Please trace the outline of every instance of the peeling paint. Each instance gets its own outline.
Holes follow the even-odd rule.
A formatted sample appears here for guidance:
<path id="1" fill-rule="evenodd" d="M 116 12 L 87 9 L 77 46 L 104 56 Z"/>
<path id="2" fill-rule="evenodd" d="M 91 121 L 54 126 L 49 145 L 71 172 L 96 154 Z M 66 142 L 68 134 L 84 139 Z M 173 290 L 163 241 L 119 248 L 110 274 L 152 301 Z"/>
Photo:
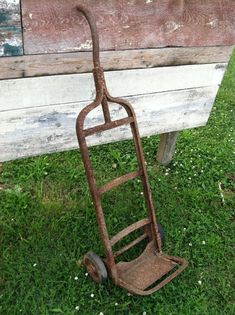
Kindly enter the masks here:
<path id="1" fill-rule="evenodd" d="M 216 28 L 217 27 L 219 23 L 218 19 L 215 19 L 211 21 L 205 24 L 208 25 L 212 28 Z"/>
<path id="2" fill-rule="evenodd" d="M 19 40 L 16 38 L 13 37 L 8 39 L 4 42 L 7 43 L 8 45 L 15 46 L 19 46 L 20 44 Z"/>
<path id="3" fill-rule="evenodd" d="M 4 2 L 9 5 L 18 5 L 19 1 L 17 0 L 4 0 L 6 1 L 2 0 L 2 2 Z"/>
<path id="4" fill-rule="evenodd" d="M 22 49 L 21 40 L 18 39 L 20 38 L 11 37 L 13 38 L 6 39 L 2 44 L 2 49 L 0 49 L 0 53 L 1 51 L 3 52 L 2 55 L 7 56 L 14 56 L 21 55 L 22 53 Z"/>
<path id="5" fill-rule="evenodd" d="M 16 9 L 19 5 L 19 0 L 0 0 L 1 9 L 4 10 L 12 10 Z"/>
<path id="6" fill-rule="evenodd" d="M 179 24 L 174 21 L 170 21 L 166 23 L 165 22 L 165 27 L 166 33 L 171 33 L 177 30 L 183 26 L 183 24 Z"/>
<path id="7" fill-rule="evenodd" d="M 92 47 L 92 40 L 86 40 L 86 42 L 81 44 L 78 48 L 79 50 L 86 49 L 91 49 Z"/>
<path id="8" fill-rule="evenodd" d="M 0 0 L 0 56 L 13 56 L 22 55 L 23 51 L 22 44 L 22 30 L 21 26 L 20 7 L 20 0 Z"/>
<path id="9" fill-rule="evenodd" d="M 151 3 L 154 1 L 152 0 L 146 0 L 145 2 L 146 4 Z"/>
<path id="10" fill-rule="evenodd" d="M 3 10 L 1 11 L 0 12 L 0 23 L 6 22 L 9 18 L 9 14 Z"/>
<path id="11" fill-rule="evenodd" d="M 9 43 L 5 43 L 4 45 L 3 43 L 3 55 L 6 56 L 17 56 L 21 54 L 21 47 L 16 46 L 8 44 Z"/>

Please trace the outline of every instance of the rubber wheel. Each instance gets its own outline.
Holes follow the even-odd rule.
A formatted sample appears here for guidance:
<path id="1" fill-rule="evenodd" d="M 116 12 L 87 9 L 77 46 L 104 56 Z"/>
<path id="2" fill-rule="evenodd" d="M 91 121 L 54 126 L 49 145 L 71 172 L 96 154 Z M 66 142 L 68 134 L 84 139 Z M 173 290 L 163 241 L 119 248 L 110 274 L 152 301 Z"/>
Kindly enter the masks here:
<path id="1" fill-rule="evenodd" d="M 159 233 L 160 233 L 161 241 L 163 244 L 164 238 L 164 231 L 162 225 L 159 223 L 157 224 Z"/>
<path id="2" fill-rule="evenodd" d="M 84 255 L 83 262 L 86 268 L 88 273 L 95 282 L 102 284 L 106 281 L 108 277 L 107 270 L 102 260 L 98 255 L 91 251 Z"/>

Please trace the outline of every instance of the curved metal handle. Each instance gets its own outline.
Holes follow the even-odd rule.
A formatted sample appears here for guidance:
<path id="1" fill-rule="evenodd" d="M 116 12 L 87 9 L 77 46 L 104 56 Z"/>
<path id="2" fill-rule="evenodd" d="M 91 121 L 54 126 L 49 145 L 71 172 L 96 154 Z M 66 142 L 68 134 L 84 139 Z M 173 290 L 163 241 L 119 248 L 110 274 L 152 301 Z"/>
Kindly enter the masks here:
<path id="1" fill-rule="evenodd" d="M 76 7 L 77 11 L 81 12 L 85 17 L 90 27 L 91 34 L 92 38 L 93 52 L 93 59 L 94 67 L 100 67 L 99 47 L 99 38 L 97 28 L 94 17 L 90 11 L 82 5 L 77 5 Z"/>

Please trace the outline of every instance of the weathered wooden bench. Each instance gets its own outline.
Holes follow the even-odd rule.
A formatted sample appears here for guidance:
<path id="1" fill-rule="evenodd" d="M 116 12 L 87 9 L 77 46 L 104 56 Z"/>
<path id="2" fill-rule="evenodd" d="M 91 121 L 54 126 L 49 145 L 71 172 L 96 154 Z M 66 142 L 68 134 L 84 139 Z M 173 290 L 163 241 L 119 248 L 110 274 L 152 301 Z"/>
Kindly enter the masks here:
<path id="1" fill-rule="evenodd" d="M 88 0 L 83 1 L 88 7 L 92 7 L 96 17 L 101 39 L 101 60 L 105 70 L 109 90 L 113 95 L 127 98 L 133 105 L 136 112 L 141 136 L 161 134 L 161 139 L 158 151 L 158 158 L 164 165 L 171 160 L 178 131 L 188 128 L 200 127 L 206 124 L 235 42 L 235 24 L 234 20 L 235 4 L 234 0 L 186 1 L 178 1 L 130 0 L 125 3 L 120 0 L 102 1 Z M 91 43 L 89 30 L 85 21 L 74 9 L 79 0 L 75 1 L 55 0 L 50 1 L 16 0 L 0 0 L 0 161 L 6 161 L 18 158 L 71 149 L 78 147 L 75 132 L 75 122 L 77 114 L 93 97 L 94 86 L 91 73 Z M 103 137 L 95 136 L 90 137 L 89 144 L 94 145 L 130 138 L 130 133 L 126 128 L 122 128 L 114 134 L 106 132 Z M 87 121 L 90 126 L 99 123 L 102 118 L 101 112 L 97 111 Z M 115 107 L 111 113 L 115 116 L 119 115 L 119 108 Z"/>

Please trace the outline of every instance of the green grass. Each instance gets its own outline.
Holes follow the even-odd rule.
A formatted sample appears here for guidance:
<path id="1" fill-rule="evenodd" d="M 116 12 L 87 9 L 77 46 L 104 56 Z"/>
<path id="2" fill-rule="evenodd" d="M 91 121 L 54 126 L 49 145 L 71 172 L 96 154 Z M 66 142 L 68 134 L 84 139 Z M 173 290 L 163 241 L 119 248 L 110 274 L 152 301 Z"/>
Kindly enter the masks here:
<path id="1" fill-rule="evenodd" d="M 148 297 L 128 296 L 126 291 L 114 286 L 110 280 L 106 286 L 100 286 L 94 283 L 85 275 L 86 271 L 81 263 L 83 255 L 89 250 L 102 254 L 95 216 L 86 181 L 79 151 L 73 151 L 14 161 L 2 164 L 0 170 L 0 314 L 6 315 L 23 314 L 27 315 L 52 314 L 109 314 L 180 314 L 235 314 L 234 296 L 235 298 L 234 279 L 235 270 L 234 257 L 235 242 L 234 225 L 235 215 L 234 188 L 235 164 L 234 153 L 235 56 L 233 56 L 208 123 L 206 127 L 181 132 L 173 162 L 167 167 L 160 166 L 156 161 L 156 148 L 159 140 L 158 136 L 142 139 L 156 211 L 165 231 L 164 251 L 187 258 L 190 266 L 178 277 L 158 292 Z M 122 227 L 144 216 L 145 212 L 141 188 L 136 181 L 109 193 L 104 199 L 104 207 L 110 234 L 116 232 Z M 92 148 L 92 163 L 101 182 L 135 168 L 135 161 L 133 157 L 131 142 L 118 143 Z M 219 188 L 220 183 L 225 202 L 223 203 Z"/>

